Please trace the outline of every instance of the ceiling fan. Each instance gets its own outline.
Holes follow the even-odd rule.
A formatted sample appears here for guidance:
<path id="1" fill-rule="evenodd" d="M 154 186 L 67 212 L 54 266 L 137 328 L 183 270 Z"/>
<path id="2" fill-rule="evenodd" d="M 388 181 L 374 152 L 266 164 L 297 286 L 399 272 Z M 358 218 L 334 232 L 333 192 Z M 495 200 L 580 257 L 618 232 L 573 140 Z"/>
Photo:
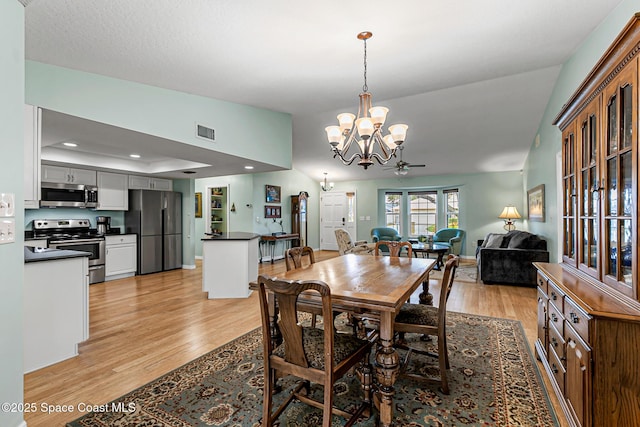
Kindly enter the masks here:
<path id="1" fill-rule="evenodd" d="M 395 175 L 405 175 L 409 172 L 410 168 L 423 167 L 427 166 L 424 164 L 413 164 L 403 161 L 402 154 L 404 147 L 400 146 L 399 148 L 400 152 L 400 157 L 394 166 L 387 167 L 383 169 L 390 170 L 394 170 Z"/>

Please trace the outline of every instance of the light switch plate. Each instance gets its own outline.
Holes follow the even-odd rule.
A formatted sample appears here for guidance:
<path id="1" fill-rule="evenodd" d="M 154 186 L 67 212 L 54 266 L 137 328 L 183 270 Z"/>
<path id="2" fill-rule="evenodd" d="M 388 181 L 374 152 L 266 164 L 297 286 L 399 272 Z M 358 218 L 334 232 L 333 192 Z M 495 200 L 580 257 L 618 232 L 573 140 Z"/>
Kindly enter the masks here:
<path id="1" fill-rule="evenodd" d="M 4 219 L 0 219 L 0 244 L 15 243 L 15 219 L 11 218 L 6 218 Z"/>
<path id="2" fill-rule="evenodd" d="M 0 193 L 0 217 L 15 217 L 15 193 Z"/>

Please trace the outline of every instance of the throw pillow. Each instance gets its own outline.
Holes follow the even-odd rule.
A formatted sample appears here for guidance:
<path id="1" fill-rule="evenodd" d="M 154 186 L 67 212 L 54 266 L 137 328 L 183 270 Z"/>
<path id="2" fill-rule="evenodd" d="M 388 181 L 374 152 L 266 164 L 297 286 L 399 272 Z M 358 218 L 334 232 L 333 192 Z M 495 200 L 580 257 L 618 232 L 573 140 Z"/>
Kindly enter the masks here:
<path id="1" fill-rule="evenodd" d="M 500 248 L 504 237 L 504 234 L 499 234 L 489 233 L 486 238 L 485 238 L 483 247 L 490 248 Z"/>
<path id="2" fill-rule="evenodd" d="M 532 241 L 536 236 L 528 232 L 520 231 L 512 235 L 508 245 L 508 248 L 529 249 Z"/>

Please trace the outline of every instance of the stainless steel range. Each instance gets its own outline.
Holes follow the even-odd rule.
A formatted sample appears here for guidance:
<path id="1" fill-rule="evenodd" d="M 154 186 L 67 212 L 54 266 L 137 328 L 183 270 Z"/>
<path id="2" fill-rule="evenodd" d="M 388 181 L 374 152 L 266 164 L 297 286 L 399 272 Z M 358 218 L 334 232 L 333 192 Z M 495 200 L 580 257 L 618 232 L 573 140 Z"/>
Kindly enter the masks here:
<path id="1" fill-rule="evenodd" d="M 97 234 L 95 230 L 92 230 L 89 219 L 70 219 L 66 220 L 56 219 L 39 219 L 33 221 L 33 236 L 37 238 L 47 238 L 49 248 L 63 249 L 83 251 L 91 253 L 89 260 L 89 280 L 90 284 L 103 282 L 105 278 L 105 239 L 103 235 Z"/>

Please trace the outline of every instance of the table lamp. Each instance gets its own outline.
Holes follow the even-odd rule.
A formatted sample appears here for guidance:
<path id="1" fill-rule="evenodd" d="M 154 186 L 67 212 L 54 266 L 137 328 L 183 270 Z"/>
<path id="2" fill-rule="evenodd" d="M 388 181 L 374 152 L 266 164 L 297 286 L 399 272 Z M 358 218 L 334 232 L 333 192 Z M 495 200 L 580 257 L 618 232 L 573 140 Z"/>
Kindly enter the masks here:
<path id="1" fill-rule="evenodd" d="M 503 210 L 498 217 L 505 220 L 504 230 L 511 231 L 516 229 L 513 219 L 520 219 L 521 217 L 517 210 L 515 206 L 507 205 Z"/>

